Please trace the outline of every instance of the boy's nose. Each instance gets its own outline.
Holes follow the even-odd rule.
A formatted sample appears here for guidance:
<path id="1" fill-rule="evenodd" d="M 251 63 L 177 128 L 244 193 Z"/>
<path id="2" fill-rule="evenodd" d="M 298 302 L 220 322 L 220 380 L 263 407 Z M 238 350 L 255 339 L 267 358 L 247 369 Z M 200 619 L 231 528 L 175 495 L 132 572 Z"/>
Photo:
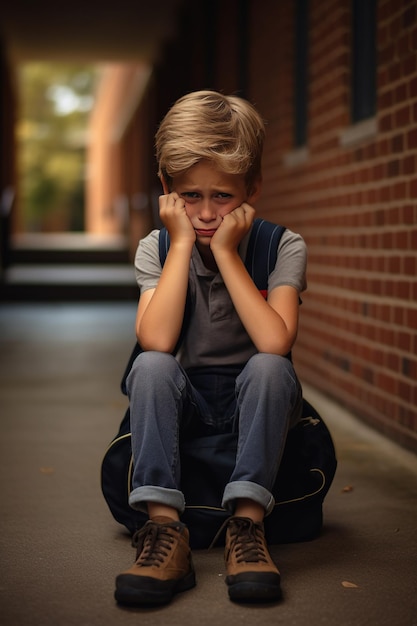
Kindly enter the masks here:
<path id="1" fill-rule="evenodd" d="M 215 219 L 216 215 L 216 213 L 213 206 L 212 205 L 209 200 L 202 202 L 200 208 L 199 216 L 201 220 L 205 221 L 209 221 Z"/>

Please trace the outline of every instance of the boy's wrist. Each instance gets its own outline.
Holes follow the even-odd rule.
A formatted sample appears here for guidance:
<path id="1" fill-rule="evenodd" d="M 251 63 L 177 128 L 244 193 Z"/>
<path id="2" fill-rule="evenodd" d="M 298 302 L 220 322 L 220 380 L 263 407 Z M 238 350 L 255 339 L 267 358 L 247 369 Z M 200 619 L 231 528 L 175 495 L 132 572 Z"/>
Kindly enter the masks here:
<path id="1" fill-rule="evenodd" d="M 195 240 L 189 239 L 183 239 L 179 240 L 171 239 L 170 244 L 169 250 L 172 251 L 185 254 L 189 254 L 191 257 L 191 253 L 195 242 Z"/>
<path id="2" fill-rule="evenodd" d="M 219 248 L 214 247 L 211 250 L 214 257 L 219 268 L 221 264 L 228 263 L 232 262 L 240 258 L 237 248 L 229 248 L 217 247 Z"/>

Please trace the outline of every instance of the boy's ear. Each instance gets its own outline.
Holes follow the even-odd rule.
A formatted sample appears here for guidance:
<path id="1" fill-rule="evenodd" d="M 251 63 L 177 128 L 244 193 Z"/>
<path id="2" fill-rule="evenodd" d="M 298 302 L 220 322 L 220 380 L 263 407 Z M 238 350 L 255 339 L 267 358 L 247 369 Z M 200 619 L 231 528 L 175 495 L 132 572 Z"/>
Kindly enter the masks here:
<path id="1" fill-rule="evenodd" d="M 164 194 L 167 195 L 170 193 L 170 190 L 167 182 L 163 174 L 161 174 L 160 177 L 161 182 Z"/>
<path id="2" fill-rule="evenodd" d="M 261 195 L 262 187 L 262 178 L 260 175 L 252 184 L 248 199 L 248 204 L 252 204 L 257 201 L 260 195 Z"/>

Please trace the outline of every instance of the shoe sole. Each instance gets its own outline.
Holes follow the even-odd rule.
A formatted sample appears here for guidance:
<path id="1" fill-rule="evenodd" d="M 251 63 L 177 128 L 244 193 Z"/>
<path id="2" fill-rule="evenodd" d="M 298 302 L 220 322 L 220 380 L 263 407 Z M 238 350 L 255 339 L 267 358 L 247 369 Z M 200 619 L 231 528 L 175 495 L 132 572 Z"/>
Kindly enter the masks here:
<path id="1" fill-rule="evenodd" d="M 232 601 L 243 602 L 258 602 L 277 601 L 282 599 L 282 593 L 280 585 L 280 576 L 273 573 L 258 573 L 254 574 L 249 572 L 240 574 L 233 576 L 228 576 L 225 581 L 228 586 L 229 597 Z"/>
<path id="2" fill-rule="evenodd" d="M 133 585 L 122 584 L 129 581 L 125 580 L 118 581 L 114 596 L 116 601 L 120 604 L 132 606 L 142 605 L 160 605 L 169 603 L 175 594 L 191 589 L 196 585 L 195 572 L 190 572 L 187 576 L 180 580 L 176 581 L 160 581 L 153 579 L 144 577 L 139 581 L 137 576 L 132 576 L 132 582 L 142 582 L 142 589 Z"/>

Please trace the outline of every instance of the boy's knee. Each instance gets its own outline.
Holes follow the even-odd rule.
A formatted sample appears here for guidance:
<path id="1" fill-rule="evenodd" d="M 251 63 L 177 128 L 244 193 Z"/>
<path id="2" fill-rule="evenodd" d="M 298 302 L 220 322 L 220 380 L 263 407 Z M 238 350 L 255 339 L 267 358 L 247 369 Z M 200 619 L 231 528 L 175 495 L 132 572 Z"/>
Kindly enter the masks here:
<path id="1" fill-rule="evenodd" d="M 178 366 L 177 362 L 172 354 L 154 351 L 144 351 L 138 355 L 132 365 L 132 367 L 126 381 L 128 390 L 132 385 L 134 380 L 147 381 L 148 384 L 153 380 L 161 381 L 164 375 L 172 375 Z"/>
<path id="2" fill-rule="evenodd" d="M 171 354 L 163 352 L 153 351 L 146 351 L 139 353 L 134 362 L 132 368 L 151 368 L 149 369 L 170 367 L 173 363 L 177 363 L 175 359 Z"/>
<path id="3" fill-rule="evenodd" d="M 278 355 L 267 353 L 257 353 L 249 360 L 246 367 L 251 377 L 254 376 L 263 380 L 268 377 L 283 376 L 286 372 L 290 373 L 294 370 L 291 362 L 288 358 Z"/>

